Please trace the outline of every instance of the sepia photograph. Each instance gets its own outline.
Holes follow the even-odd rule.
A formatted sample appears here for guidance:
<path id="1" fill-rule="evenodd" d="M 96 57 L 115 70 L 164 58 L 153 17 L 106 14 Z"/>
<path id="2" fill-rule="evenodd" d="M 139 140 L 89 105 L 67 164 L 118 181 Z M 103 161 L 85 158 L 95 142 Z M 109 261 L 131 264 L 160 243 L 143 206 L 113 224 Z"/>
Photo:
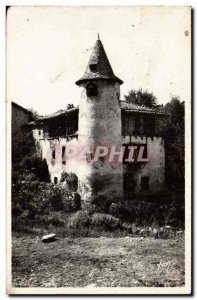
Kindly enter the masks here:
<path id="1" fill-rule="evenodd" d="M 191 294 L 191 92 L 191 43 L 192 39 L 191 24 L 192 9 L 188 6 L 10 6 L 6 8 L 6 65 L 7 155 L 7 294 L 65 294 L 118 295 Z"/>

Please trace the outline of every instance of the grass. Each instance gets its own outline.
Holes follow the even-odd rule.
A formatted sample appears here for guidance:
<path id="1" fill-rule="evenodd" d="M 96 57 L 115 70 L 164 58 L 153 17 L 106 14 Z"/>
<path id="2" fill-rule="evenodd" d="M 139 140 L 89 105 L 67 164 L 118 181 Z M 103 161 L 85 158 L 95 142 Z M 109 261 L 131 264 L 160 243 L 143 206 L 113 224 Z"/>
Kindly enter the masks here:
<path id="1" fill-rule="evenodd" d="M 18 287 L 82 287 L 91 285 L 97 287 L 125 287 L 152 286 L 156 287 L 179 286 L 184 286 L 184 241 L 179 239 L 155 239 L 139 237 L 103 237 L 93 238 L 89 237 L 77 238 L 69 238 L 57 237 L 55 242 L 47 244 L 43 244 L 39 236 L 31 234 L 18 233 L 14 232 L 12 239 L 13 244 L 12 263 L 12 276 L 13 286 Z"/>

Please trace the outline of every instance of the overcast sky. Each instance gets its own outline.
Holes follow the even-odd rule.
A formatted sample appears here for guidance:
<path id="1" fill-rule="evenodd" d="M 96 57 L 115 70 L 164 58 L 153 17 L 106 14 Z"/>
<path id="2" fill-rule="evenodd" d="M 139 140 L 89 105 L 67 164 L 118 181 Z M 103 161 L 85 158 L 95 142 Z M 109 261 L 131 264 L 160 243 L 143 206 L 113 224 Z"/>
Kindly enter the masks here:
<path id="1" fill-rule="evenodd" d="M 178 95 L 182 101 L 190 101 L 190 35 L 190 9 L 182 7 L 160 7 L 155 8 L 141 7 L 18 7 L 13 7 L 8 10 L 7 25 L 7 100 L 16 102 L 27 108 L 33 108 L 41 114 L 48 114 L 67 107 L 68 103 L 78 104 L 80 100 L 80 95 L 82 91 L 75 83 L 84 73 L 92 50 L 97 38 L 98 32 L 114 72 L 124 83 L 121 87 L 121 100 L 130 89 L 144 89 L 154 93 L 160 103 L 164 104 L 170 100 L 172 95 Z"/>

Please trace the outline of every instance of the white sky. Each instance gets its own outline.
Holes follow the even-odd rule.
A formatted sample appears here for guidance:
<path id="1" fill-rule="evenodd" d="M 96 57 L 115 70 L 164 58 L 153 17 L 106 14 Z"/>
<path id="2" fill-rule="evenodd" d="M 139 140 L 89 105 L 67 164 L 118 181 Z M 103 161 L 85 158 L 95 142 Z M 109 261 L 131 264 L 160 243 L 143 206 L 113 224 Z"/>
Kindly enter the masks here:
<path id="1" fill-rule="evenodd" d="M 93 47 L 99 34 L 114 72 L 124 83 L 121 87 L 121 99 L 131 89 L 146 89 L 156 95 L 159 103 L 165 103 L 170 101 L 172 95 L 178 95 L 182 101 L 190 101 L 191 70 L 190 29 L 190 9 L 183 7 L 72 7 L 13 7 L 8 10 L 7 27 L 7 100 L 14 101 L 27 108 L 33 108 L 41 114 L 48 114 L 67 107 L 68 103 L 78 104 L 80 100 L 80 95 L 82 91 L 75 83 L 84 73 Z"/>

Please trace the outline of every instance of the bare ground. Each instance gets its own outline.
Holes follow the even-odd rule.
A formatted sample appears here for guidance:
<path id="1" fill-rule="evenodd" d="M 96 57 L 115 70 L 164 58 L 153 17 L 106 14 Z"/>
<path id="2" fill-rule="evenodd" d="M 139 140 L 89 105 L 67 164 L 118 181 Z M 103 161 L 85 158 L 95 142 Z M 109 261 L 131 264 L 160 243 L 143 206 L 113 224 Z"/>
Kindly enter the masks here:
<path id="1" fill-rule="evenodd" d="M 31 235 L 13 234 L 12 278 L 13 286 L 18 287 L 75 287 L 94 286 L 99 287 L 103 286 L 108 287 L 115 287 L 162 286 L 184 286 L 184 240 L 168 240 L 145 238 L 133 238 L 129 237 L 117 238 L 106 237 L 94 238 L 58 238 L 55 242 L 47 244 L 42 243 L 40 238 Z"/>

